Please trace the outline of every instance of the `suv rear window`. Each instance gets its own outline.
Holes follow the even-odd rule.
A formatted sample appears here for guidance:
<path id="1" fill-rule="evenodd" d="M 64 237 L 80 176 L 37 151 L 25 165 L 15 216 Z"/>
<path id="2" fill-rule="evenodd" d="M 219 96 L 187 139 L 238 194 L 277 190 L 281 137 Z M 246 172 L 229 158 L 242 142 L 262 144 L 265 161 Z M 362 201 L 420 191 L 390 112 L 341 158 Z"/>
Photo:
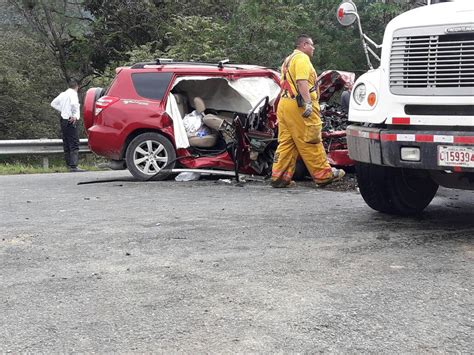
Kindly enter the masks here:
<path id="1" fill-rule="evenodd" d="M 172 77 L 172 73 L 149 73 L 136 73 L 132 74 L 132 81 L 136 91 L 142 97 L 156 100 L 160 100 L 162 99 Z"/>

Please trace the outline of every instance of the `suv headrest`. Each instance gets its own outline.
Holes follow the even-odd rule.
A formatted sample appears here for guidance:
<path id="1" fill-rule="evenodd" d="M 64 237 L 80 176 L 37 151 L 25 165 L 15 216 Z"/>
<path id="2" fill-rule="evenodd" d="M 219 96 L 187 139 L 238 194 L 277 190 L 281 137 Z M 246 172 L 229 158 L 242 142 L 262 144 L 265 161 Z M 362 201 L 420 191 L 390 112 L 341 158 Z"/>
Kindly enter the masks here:
<path id="1" fill-rule="evenodd" d="M 196 97 L 193 99 L 195 110 L 199 113 L 203 113 L 205 110 L 206 109 L 204 101 L 200 97 Z"/>

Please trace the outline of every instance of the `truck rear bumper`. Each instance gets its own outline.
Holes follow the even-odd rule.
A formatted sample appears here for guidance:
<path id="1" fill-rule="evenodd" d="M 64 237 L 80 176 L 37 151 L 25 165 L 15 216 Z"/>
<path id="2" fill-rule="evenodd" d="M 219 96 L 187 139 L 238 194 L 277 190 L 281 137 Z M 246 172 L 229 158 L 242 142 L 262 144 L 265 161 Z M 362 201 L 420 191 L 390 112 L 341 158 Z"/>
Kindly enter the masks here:
<path id="1" fill-rule="evenodd" d="M 347 140 L 350 157 L 356 161 L 394 167 L 436 170 L 448 170 L 458 172 L 473 172 L 474 168 L 470 167 L 452 166 L 445 166 L 438 162 L 438 146 L 446 146 L 467 147 L 474 148 L 474 132 L 470 131 L 429 131 L 399 130 L 364 127 L 359 125 L 351 125 L 347 127 Z M 401 156 L 401 149 L 405 147 L 411 147 L 418 148 L 420 153 L 420 157 L 419 161 L 411 161 L 403 160 Z"/>

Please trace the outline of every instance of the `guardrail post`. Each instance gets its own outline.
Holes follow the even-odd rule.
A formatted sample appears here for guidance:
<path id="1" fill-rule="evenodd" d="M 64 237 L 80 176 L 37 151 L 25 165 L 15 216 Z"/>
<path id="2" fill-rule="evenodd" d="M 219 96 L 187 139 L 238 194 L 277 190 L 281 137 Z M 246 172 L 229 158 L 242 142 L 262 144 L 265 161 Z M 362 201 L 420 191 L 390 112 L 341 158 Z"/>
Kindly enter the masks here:
<path id="1" fill-rule="evenodd" d="M 47 157 L 43 157 L 43 169 L 48 169 L 49 167 L 49 158 Z"/>

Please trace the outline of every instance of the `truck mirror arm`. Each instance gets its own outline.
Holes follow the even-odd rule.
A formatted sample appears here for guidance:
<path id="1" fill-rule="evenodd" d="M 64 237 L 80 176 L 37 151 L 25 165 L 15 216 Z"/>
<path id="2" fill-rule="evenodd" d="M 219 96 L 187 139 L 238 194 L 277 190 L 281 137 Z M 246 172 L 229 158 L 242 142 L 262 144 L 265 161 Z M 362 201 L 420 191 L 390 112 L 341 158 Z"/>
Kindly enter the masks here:
<path id="1" fill-rule="evenodd" d="M 383 48 L 382 47 L 382 45 L 379 45 L 377 44 L 372 40 L 367 35 L 363 33 L 363 35 L 364 39 L 377 49 Z"/>
<path id="2" fill-rule="evenodd" d="M 368 45 L 367 48 L 368 52 L 372 54 L 372 56 L 378 60 L 380 62 L 381 59 L 380 58 Z"/>
<path id="3" fill-rule="evenodd" d="M 376 49 L 382 48 L 382 45 L 378 45 L 363 32 L 361 23 L 360 18 L 358 14 L 356 5 L 350 0 L 346 0 L 338 7 L 337 14 L 337 18 L 340 24 L 344 26 L 348 26 L 352 24 L 357 20 L 360 37 L 369 68 L 374 69 L 370 59 L 369 53 L 376 59 L 380 62 L 381 60 L 379 56 L 375 53 L 374 49 L 369 46 L 370 45 Z"/>
<path id="4" fill-rule="evenodd" d="M 374 69 L 372 63 L 371 64 L 369 53 L 372 54 L 380 63 L 380 58 L 367 43 L 367 42 L 376 48 L 381 48 L 382 46 L 377 44 L 371 39 L 363 32 L 361 23 L 360 18 L 357 12 L 353 12 L 353 13 L 356 17 L 358 25 L 359 32 L 367 62 L 370 69 Z"/>

